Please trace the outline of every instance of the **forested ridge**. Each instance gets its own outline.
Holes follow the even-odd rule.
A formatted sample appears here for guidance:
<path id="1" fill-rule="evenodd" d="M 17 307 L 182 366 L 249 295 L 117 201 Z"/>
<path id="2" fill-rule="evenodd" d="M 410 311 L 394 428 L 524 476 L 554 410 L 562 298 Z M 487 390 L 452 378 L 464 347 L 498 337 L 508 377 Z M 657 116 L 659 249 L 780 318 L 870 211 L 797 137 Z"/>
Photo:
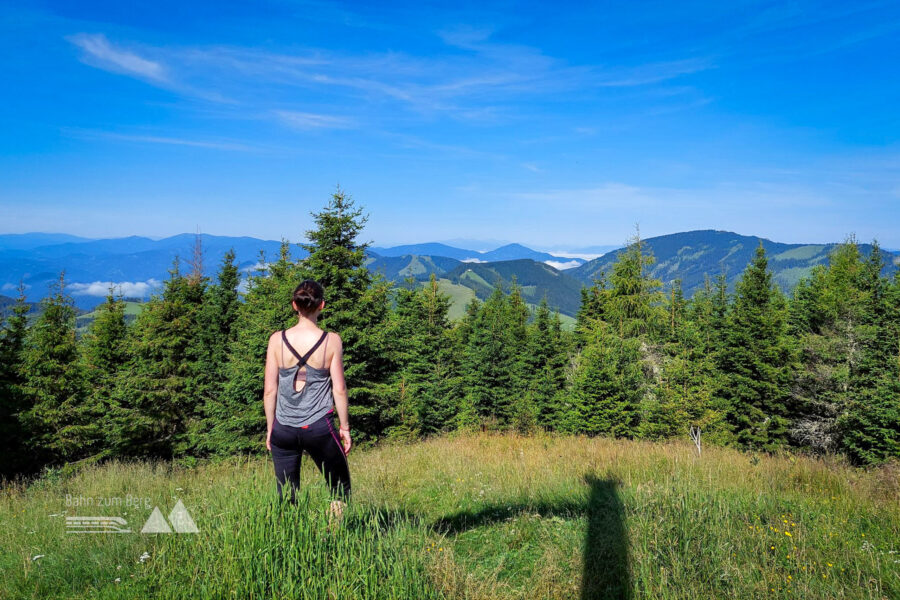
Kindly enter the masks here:
<path id="1" fill-rule="evenodd" d="M 900 273 L 883 277 L 884 257 L 876 242 L 866 257 L 852 236 L 834 249 L 827 265 L 817 265 L 788 298 L 774 283 L 762 243 L 731 294 L 722 275 L 706 278 L 702 289 L 687 299 L 678 282 L 664 295 L 660 281 L 649 277 L 654 258 L 638 236 L 582 293 L 575 331 L 566 331 L 546 302 L 531 310 L 515 282 L 509 292 L 498 286 L 486 300 L 473 299 L 458 323 L 448 319 L 450 301 L 433 277 L 423 286 L 411 280 L 398 286 L 365 268 L 367 244 L 358 241 L 367 216 L 339 189 L 314 217 L 314 229 L 306 233 L 308 258 L 292 260 L 289 241 L 282 241 L 280 256 L 251 274 L 246 293 L 238 293 L 239 273 L 232 252 L 225 255 L 214 280 L 204 276 L 198 247 L 186 273 L 175 260 L 162 292 L 152 298 L 134 322 L 126 324 L 123 299 L 110 293 L 84 337 L 75 335 L 75 311 L 62 274 L 35 323 L 28 325 L 23 293 L 0 331 L 0 441 L 3 476 L 35 472 L 46 466 L 123 457 L 159 457 L 189 463 L 201 457 L 264 451 L 263 374 L 267 342 L 273 332 L 297 323 L 290 305 L 291 292 L 300 280 L 313 277 L 325 286 L 327 304 L 319 325 L 343 337 L 352 429 L 358 442 L 417 438 L 459 429 L 546 430 L 639 439 L 686 436 L 690 426 L 700 426 L 706 442 L 770 452 L 786 449 L 844 453 L 854 464 L 869 465 L 900 457 Z"/>

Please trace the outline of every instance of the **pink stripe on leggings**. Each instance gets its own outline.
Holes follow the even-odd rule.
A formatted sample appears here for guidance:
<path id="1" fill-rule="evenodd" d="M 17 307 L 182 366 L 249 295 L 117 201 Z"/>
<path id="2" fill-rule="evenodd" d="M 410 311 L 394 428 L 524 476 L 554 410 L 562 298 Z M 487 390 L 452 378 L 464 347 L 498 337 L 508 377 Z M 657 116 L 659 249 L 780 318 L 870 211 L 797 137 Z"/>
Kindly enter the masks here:
<path id="1" fill-rule="evenodd" d="M 329 418 L 327 421 L 330 432 L 333 438 L 337 444 L 342 454 L 342 455 L 346 456 L 344 449 L 337 436 L 334 430 L 332 421 Z"/>

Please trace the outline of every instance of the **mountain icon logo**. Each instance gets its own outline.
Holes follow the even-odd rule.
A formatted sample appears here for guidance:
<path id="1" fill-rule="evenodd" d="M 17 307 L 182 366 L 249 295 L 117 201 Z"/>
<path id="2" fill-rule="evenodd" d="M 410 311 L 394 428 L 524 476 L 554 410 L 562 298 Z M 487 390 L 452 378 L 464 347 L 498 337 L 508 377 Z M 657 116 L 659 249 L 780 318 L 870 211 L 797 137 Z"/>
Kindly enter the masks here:
<path id="1" fill-rule="evenodd" d="M 145 523 L 141 530 L 141 533 L 172 533 L 173 531 L 177 533 L 195 533 L 200 532 L 180 498 L 175 506 L 169 514 L 168 521 L 164 518 L 158 506 L 155 506 L 150 516 Z M 169 524 L 171 521 L 171 528 Z"/>

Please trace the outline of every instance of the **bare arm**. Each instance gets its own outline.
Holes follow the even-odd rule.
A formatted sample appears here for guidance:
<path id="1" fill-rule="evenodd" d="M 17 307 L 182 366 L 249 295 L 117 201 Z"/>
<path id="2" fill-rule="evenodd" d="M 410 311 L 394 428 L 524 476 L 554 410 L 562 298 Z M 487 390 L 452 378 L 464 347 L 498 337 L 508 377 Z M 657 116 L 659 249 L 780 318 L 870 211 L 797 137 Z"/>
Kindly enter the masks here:
<path id="1" fill-rule="evenodd" d="M 343 362 L 342 341 L 339 335 L 335 333 L 334 335 L 336 339 L 333 342 L 334 353 L 330 365 L 330 371 L 332 382 L 332 392 L 340 424 L 340 437 L 343 444 L 345 454 L 348 452 L 352 443 L 349 430 L 348 394 L 344 374 Z"/>
<path id="2" fill-rule="evenodd" d="M 267 423 L 266 448 L 271 451 L 270 439 L 274 420 L 276 399 L 278 382 L 278 366 L 276 351 L 277 346 L 276 339 L 276 334 L 273 333 L 269 340 L 267 351 L 263 402 Z"/>

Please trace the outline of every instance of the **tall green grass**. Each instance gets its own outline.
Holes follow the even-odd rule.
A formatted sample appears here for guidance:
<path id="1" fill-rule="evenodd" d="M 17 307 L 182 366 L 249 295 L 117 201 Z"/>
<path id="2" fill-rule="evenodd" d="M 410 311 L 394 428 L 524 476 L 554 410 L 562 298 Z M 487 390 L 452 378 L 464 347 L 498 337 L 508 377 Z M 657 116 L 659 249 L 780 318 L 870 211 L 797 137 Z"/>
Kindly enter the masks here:
<path id="1" fill-rule="evenodd" d="M 8 486 L 0 499 L 0 598 L 660 598 L 900 598 L 900 472 L 895 465 L 867 472 L 852 469 L 839 458 L 759 457 L 719 448 L 705 449 L 701 458 L 688 442 L 654 443 L 548 436 L 478 435 L 445 437 L 414 444 L 393 444 L 350 454 L 354 498 L 340 526 L 329 523 L 327 493 L 309 460 L 304 463 L 302 492 L 296 507 L 276 500 L 271 462 L 264 457 L 229 460 L 188 469 L 165 464 L 111 463 L 64 478 L 51 475 L 28 487 Z M 123 515 L 137 531 L 157 504 L 165 516 L 179 498 L 185 503 L 200 531 L 195 534 L 66 534 L 64 515 Z M 65 507 L 66 494 L 85 497 L 135 496 L 151 499 L 151 507 Z"/>

